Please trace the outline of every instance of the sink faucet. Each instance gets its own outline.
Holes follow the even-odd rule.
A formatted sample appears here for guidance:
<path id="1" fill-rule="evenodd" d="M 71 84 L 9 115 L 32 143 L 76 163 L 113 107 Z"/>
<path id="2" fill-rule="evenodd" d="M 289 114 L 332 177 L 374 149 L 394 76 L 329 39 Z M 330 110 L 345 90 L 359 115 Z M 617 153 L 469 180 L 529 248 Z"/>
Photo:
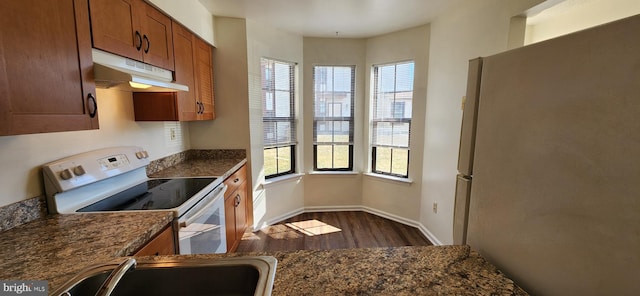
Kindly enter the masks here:
<path id="1" fill-rule="evenodd" d="M 124 261 L 117 267 L 112 271 L 100 288 L 96 294 L 96 296 L 109 296 L 113 291 L 118 283 L 127 271 L 135 268 L 136 264 L 136 259 L 130 258 Z"/>

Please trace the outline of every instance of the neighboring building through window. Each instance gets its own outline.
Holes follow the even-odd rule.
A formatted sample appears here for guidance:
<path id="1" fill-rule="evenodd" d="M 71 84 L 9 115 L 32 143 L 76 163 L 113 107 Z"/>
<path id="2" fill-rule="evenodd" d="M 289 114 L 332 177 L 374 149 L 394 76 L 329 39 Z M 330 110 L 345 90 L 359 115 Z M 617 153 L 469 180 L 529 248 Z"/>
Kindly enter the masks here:
<path id="1" fill-rule="evenodd" d="M 262 99 L 264 138 L 264 172 L 265 178 L 270 178 L 290 174 L 295 172 L 296 137 L 294 99 L 294 83 L 295 79 L 294 74 L 295 64 L 262 58 L 261 62 L 262 84 Z"/>
<path id="2" fill-rule="evenodd" d="M 353 171 L 354 114 L 355 70 L 355 66 L 315 66 L 313 70 L 314 94 L 313 150 L 314 170 L 321 171 Z"/>
<path id="3" fill-rule="evenodd" d="M 408 178 L 409 159 L 409 147 L 411 127 L 414 72 L 414 61 L 373 66 L 374 85 L 373 89 L 371 123 L 372 173 L 376 173 L 395 176 L 404 178 Z"/>

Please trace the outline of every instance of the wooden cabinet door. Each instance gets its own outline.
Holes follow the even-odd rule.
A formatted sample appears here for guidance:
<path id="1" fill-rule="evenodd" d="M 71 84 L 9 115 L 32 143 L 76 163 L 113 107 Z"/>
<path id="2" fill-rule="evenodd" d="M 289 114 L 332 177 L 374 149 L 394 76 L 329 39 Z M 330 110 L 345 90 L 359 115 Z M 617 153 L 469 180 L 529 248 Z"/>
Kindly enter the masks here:
<path id="1" fill-rule="evenodd" d="M 174 70 L 174 61 L 171 25 L 170 18 L 148 4 L 141 0 L 90 0 L 91 24 L 93 47 L 170 70 Z"/>
<path id="2" fill-rule="evenodd" d="M 150 64 L 169 70 L 174 70 L 174 52 L 172 30 L 172 23 L 170 18 L 148 4 L 141 1 L 141 28 L 143 41 L 142 44 L 143 61 Z"/>
<path id="3" fill-rule="evenodd" d="M 173 230 L 171 226 L 169 226 L 139 250 L 134 254 L 137 256 L 148 256 L 171 255 L 175 255 L 176 253 L 175 245 L 174 240 Z"/>
<path id="4" fill-rule="evenodd" d="M 189 92 L 181 91 L 177 92 L 179 115 L 180 121 L 192 121 L 198 119 L 198 107 L 195 94 L 196 93 L 194 72 L 194 57 L 195 51 L 193 34 L 179 24 L 174 22 L 172 25 L 173 35 L 173 42 L 175 57 L 175 82 L 188 86 Z"/>
<path id="5" fill-rule="evenodd" d="M 124 56 L 136 60 L 142 60 L 142 52 L 141 50 L 143 41 L 142 36 L 140 19 L 138 12 L 142 3 L 138 0 L 90 0 L 90 9 L 93 47 Z"/>
<path id="6" fill-rule="evenodd" d="M 195 65 L 196 87 L 196 99 L 201 103 L 204 110 L 200 115 L 200 120 L 210 120 L 215 119 L 214 102 L 213 68 L 212 51 L 212 46 L 199 38 L 195 38 Z"/>
<path id="7" fill-rule="evenodd" d="M 237 243 L 241 240 L 245 231 L 247 227 L 247 203 L 248 205 L 247 196 L 247 182 L 244 182 L 236 192 L 236 197 L 238 198 L 238 202 L 236 202 L 235 216 L 236 232 L 235 232 Z"/>
<path id="8" fill-rule="evenodd" d="M 10 135 L 92 129 L 98 129 L 97 108 L 93 78 L 88 8 L 85 0 L 58 0 L 52 1 L 22 0 L 20 1 L 0 1 L 0 81 L 0 135 Z"/>
<path id="9" fill-rule="evenodd" d="M 225 222 L 226 232 L 227 252 L 231 252 L 234 251 L 234 247 L 236 240 L 236 231 L 235 220 L 236 222 L 235 213 L 235 200 L 234 195 L 225 199 Z"/>

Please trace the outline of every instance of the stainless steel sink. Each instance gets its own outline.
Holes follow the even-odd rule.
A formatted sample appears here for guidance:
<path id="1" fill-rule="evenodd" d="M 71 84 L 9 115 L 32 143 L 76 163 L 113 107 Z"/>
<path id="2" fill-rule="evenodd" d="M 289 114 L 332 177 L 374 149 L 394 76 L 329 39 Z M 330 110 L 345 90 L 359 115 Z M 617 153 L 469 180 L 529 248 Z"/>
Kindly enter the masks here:
<path id="1" fill-rule="evenodd" d="M 274 257 L 266 256 L 256 256 L 254 257 L 237 257 L 210 259 L 202 259 L 196 258 L 155 261 L 149 261 L 139 260 L 135 269 L 127 272 L 118 283 L 112 295 L 181 295 L 185 296 L 194 295 L 271 295 L 277 261 Z M 120 262 L 115 261 L 90 267 L 81 272 L 68 282 L 54 292 L 53 295 L 95 295 L 111 272 Z"/>

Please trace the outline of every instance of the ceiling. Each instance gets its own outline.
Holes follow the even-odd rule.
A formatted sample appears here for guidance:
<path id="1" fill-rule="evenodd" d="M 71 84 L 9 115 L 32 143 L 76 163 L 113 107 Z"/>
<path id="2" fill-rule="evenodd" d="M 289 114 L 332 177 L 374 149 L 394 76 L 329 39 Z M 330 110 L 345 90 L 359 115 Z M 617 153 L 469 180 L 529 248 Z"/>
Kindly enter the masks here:
<path id="1" fill-rule="evenodd" d="M 362 38 L 375 36 L 417 26 L 428 23 L 444 11 L 462 0 L 198 0 L 215 16 L 219 16 L 243 18 L 276 28 L 310 37 L 329 37 Z"/>

